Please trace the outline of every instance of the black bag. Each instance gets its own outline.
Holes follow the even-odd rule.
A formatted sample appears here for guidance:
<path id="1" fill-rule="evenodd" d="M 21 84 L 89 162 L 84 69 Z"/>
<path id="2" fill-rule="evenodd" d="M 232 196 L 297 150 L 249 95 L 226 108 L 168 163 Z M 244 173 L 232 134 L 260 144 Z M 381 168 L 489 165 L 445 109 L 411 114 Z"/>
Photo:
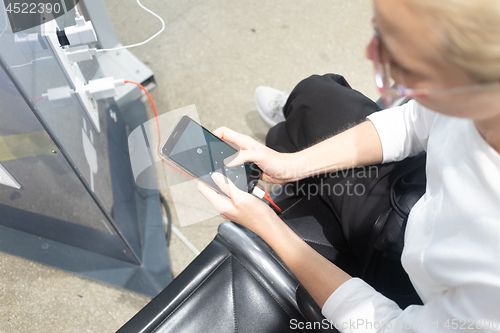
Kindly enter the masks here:
<path id="1" fill-rule="evenodd" d="M 390 191 L 391 207 L 379 216 L 373 226 L 365 257 L 362 278 L 381 293 L 397 302 L 400 307 L 404 308 L 412 304 L 422 304 L 409 279 L 401 264 L 401 256 L 404 244 L 404 235 L 409 212 L 426 191 L 426 175 L 425 171 L 426 159 L 426 154 L 422 153 L 414 158 L 393 182 Z"/>

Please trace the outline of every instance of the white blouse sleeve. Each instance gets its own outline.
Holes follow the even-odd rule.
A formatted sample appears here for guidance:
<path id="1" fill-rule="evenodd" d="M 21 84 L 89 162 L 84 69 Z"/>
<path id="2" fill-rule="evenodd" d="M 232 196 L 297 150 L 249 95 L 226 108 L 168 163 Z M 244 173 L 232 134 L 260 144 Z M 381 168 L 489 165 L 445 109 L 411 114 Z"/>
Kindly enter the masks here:
<path id="1" fill-rule="evenodd" d="M 498 307 L 495 300 L 500 299 L 500 290 L 497 285 L 493 286 L 483 284 L 467 285 L 451 288 L 440 296 L 432 299 L 424 305 L 410 305 L 403 311 L 391 300 L 383 296 L 362 280 L 358 278 L 353 278 L 342 285 L 331 295 L 322 308 L 323 315 L 330 321 L 331 325 L 343 333 L 376 333 L 403 332 L 426 333 L 430 332 L 441 333 L 461 330 L 477 332 L 500 332 L 500 322 Z"/>
<path id="2" fill-rule="evenodd" d="M 375 126 L 381 140 L 383 152 L 383 163 L 398 161 L 402 160 L 410 156 L 414 156 L 427 149 L 427 143 L 430 131 L 436 115 L 435 112 L 425 108 L 415 101 L 411 101 L 399 107 L 384 110 L 374 113 L 367 117 Z"/>

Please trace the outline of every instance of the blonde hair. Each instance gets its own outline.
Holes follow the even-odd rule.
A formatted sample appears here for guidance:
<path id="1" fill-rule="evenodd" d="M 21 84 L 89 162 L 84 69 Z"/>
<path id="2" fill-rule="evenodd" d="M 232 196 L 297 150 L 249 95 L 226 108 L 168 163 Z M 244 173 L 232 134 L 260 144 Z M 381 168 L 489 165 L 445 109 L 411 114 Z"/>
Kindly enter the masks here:
<path id="1" fill-rule="evenodd" d="M 449 61 L 463 70 L 472 78 L 482 82 L 500 80 L 500 0 L 408 0 L 418 10 L 430 19 L 432 24 L 437 28 L 437 32 L 442 41 L 443 52 L 441 56 L 445 61 Z"/>

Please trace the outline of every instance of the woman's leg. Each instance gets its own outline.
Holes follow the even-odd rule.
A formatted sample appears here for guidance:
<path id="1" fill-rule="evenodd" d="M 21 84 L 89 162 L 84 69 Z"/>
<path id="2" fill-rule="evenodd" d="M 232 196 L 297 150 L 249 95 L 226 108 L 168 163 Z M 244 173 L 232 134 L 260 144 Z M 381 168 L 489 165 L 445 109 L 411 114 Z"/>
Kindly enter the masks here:
<path id="1" fill-rule="evenodd" d="M 376 103 L 359 92 L 352 89 L 342 76 L 334 74 L 321 75 L 314 75 L 300 82 L 291 93 L 284 107 L 285 122 L 280 123 L 270 129 L 266 141 L 267 145 L 279 151 L 288 152 L 299 151 L 343 131 L 348 128 L 365 120 L 368 115 L 376 111 L 380 110 Z"/>

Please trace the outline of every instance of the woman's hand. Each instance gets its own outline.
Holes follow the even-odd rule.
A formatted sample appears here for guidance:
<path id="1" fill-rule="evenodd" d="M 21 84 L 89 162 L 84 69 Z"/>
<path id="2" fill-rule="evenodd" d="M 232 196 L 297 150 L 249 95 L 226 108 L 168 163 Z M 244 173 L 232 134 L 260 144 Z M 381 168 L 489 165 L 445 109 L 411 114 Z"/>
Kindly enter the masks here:
<path id="1" fill-rule="evenodd" d="M 230 167 L 235 166 L 248 162 L 253 162 L 258 165 L 263 172 L 261 179 L 266 182 L 280 184 L 295 181 L 301 179 L 300 173 L 299 164 L 294 154 L 290 154 L 280 153 L 273 150 L 258 142 L 252 138 L 229 129 L 224 126 L 214 131 L 214 134 L 226 141 L 237 145 L 241 149 L 236 157 L 225 164 Z"/>
<path id="2" fill-rule="evenodd" d="M 266 204 L 254 196 L 239 189 L 227 178 L 219 173 L 213 173 L 212 178 L 217 185 L 229 198 L 217 193 L 213 190 L 202 183 L 198 181 L 198 190 L 212 205 L 221 216 L 227 219 L 238 223 L 248 228 L 259 235 L 263 233 L 271 227 L 273 222 L 281 222 L 273 210 Z"/>
<path id="3" fill-rule="evenodd" d="M 269 206 L 252 195 L 240 190 L 228 179 L 219 173 L 213 173 L 212 178 L 221 190 L 229 196 L 229 198 L 217 193 L 202 183 L 198 182 L 198 189 L 222 216 L 250 229 L 261 237 L 265 242 L 271 246 L 278 255 L 292 271 L 319 305 L 322 307 L 330 295 L 342 284 L 351 278 L 351 277 L 326 259 L 307 244 L 280 219 Z"/>

